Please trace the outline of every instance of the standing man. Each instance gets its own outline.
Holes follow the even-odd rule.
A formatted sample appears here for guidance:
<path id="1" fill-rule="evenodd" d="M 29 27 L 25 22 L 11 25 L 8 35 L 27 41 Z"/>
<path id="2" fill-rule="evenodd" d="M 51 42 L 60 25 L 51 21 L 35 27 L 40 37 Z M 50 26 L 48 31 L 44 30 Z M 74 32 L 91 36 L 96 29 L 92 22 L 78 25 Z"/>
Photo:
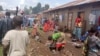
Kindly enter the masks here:
<path id="1" fill-rule="evenodd" d="M 0 13 L 0 43 L 1 45 L 2 35 L 2 30 L 3 20 L 1 20 L 5 18 L 2 17 L 2 13 Z"/>
<path id="2" fill-rule="evenodd" d="M 1 37 L 0 38 L 0 43 L 2 38 L 3 38 L 7 31 L 8 31 L 14 28 L 12 24 L 12 19 L 10 17 L 10 12 L 6 12 L 5 15 L 6 15 L 5 18 L 1 19 L 2 25 L 1 23 L 0 29 L 0 33 Z"/>
<path id="3" fill-rule="evenodd" d="M 76 17 L 75 24 L 74 33 L 78 40 L 80 40 L 81 35 L 82 31 L 82 20 L 80 16 L 79 15 L 77 19 Z"/>

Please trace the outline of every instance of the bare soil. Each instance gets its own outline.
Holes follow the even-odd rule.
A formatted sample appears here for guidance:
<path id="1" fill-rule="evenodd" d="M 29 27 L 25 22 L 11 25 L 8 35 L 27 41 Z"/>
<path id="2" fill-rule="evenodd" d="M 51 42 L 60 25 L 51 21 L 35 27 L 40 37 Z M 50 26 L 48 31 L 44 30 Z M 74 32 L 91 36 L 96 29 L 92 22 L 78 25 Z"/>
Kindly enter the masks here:
<path id="1" fill-rule="evenodd" d="M 70 36 L 70 33 L 66 33 L 66 38 L 68 42 L 66 45 L 66 46 L 62 52 L 55 54 L 52 53 L 46 45 L 45 47 L 46 40 L 47 42 L 47 37 L 53 33 L 51 32 L 46 32 L 40 31 L 40 33 L 41 37 L 40 35 L 41 42 L 39 42 L 35 40 L 33 40 L 35 39 L 31 37 L 30 39 L 30 43 L 27 49 L 27 52 L 28 56 L 83 56 L 81 55 L 82 49 L 83 48 L 78 49 L 74 47 L 71 41 L 71 38 L 67 36 Z"/>

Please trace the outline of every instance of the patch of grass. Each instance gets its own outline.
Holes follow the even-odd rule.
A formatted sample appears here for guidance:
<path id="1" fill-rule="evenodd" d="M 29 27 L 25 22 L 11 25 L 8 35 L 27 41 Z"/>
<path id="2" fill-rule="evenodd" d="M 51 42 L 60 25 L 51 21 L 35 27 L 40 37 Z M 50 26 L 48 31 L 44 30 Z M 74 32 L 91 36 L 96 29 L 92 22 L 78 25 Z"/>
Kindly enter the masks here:
<path id="1" fill-rule="evenodd" d="M 27 31 L 30 32 L 31 32 L 33 28 L 28 28 Z"/>
<path id="2" fill-rule="evenodd" d="M 1 54 L 3 54 L 2 51 L 3 49 L 0 45 L 0 56 L 4 56 Z"/>

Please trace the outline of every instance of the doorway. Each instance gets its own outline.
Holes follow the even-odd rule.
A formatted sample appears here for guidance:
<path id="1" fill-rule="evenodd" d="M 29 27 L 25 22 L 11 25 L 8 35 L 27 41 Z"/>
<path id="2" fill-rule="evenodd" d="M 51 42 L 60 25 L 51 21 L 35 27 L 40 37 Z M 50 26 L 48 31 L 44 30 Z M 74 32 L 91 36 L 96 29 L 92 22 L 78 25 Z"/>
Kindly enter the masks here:
<path id="1" fill-rule="evenodd" d="M 71 13 L 68 13 L 68 17 L 67 24 L 68 30 L 72 30 L 72 22 L 73 16 L 73 12 L 69 12 Z"/>

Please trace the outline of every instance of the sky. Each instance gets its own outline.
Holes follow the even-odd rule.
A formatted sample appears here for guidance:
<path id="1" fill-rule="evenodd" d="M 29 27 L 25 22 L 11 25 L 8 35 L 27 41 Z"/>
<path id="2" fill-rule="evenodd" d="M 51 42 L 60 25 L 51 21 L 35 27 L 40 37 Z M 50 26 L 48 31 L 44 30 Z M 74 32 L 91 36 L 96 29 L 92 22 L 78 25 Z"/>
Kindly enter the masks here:
<path id="1" fill-rule="evenodd" d="M 45 4 L 49 4 L 50 6 L 50 8 L 54 8 L 55 7 L 69 2 L 73 1 L 75 0 L 0 0 L 0 5 L 2 5 L 4 9 L 15 9 L 16 7 L 17 6 L 21 8 L 24 8 L 24 6 L 28 6 L 26 7 L 32 6 L 32 7 L 36 6 L 39 1 L 42 5 L 43 7 Z"/>

